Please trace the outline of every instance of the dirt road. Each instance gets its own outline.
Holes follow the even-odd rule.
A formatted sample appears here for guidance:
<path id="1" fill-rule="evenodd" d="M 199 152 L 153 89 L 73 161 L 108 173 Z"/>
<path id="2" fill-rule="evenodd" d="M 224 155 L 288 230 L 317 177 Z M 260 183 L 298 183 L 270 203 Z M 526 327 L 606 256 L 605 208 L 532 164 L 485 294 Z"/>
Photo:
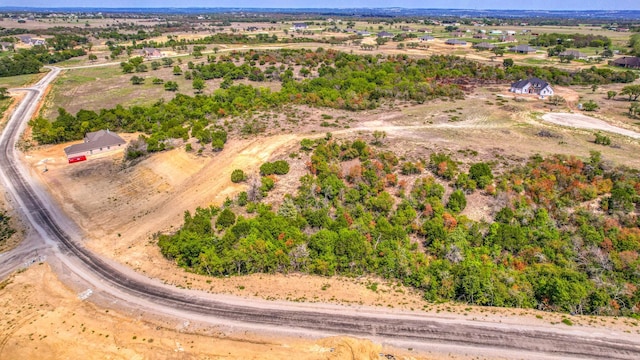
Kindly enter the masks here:
<path id="1" fill-rule="evenodd" d="M 636 139 L 640 139 L 640 133 L 611 125 L 604 121 L 595 118 L 580 114 L 568 113 L 547 113 L 541 117 L 545 121 L 559 125 L 564 126 L 582 129 L 597 130 L 614 133 L 626 136 Z"/>

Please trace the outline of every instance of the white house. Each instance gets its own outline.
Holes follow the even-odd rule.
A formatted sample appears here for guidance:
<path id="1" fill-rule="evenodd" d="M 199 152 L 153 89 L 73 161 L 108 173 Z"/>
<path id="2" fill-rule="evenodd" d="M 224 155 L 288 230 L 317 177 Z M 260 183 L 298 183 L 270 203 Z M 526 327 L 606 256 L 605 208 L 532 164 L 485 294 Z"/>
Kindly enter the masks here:
<path id="1" fill-rule="evenodd" d="M 554 94 L 554 92 L 550 85 L 545 81 L 535 77 L 533 77 L 525 80 L 521 80 L 511 84 L 510 91 L 517 94 L 535 94 L 539 95 L 544 98 L 546 96 L 550 96 Z"/>

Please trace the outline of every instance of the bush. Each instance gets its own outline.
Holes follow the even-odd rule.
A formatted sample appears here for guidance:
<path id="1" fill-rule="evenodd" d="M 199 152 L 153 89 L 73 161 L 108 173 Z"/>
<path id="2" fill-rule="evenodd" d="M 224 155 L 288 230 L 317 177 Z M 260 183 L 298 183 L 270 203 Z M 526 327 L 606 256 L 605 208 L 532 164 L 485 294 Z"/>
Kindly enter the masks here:
<path id="1" fill-rule="evenodd" d="M 595 144 L 598 144 L 607 146 L 611 145 L 611 139 L 607 136 L 599 134 L 601 133 L 596 133 L 595 136 Z"/>
<path id="2" fill-rule="evenodd" d="M 216 223 L 216 227 L 219 229 L 225 229 L 234 224 L 236 220 L 236 216 L 232 211 L 227 208 L 225 208 L 220 214 L 217 219 Z"/>
<path id="3" fill-rule="evenodd" d="M 234 183 L 239 183 L 244 181 L 245 179 L 246 181 L 246 176 L 242 169 L 234 169 L 231 175 L 231 181 Z"/>
<path id="4" fill-rule="evenodd" d="M 467 203 L 466 198 L 464 194 L 461 190 L 456 190 L 450 195 L 449 200 L 446 206 L 447 208 L 448 209 L 455 213 L 458 213 L 462 211 L 466 207 Z"/>
<path id="5" fill-rule="evenodd" d="M 237 198 L 237 204 L 240 206 L 245 206 L 248 202 L 248 196 L 247 192 L 244 191 L 240 193 Z"/>
<path id="6" fill-rule="evenodd" d="M 260 174 L 264 176 L 276 174 L 279 175 L 284 175 L 288 173 L 290 169 L 288 162 L 284 160 L 279 160 L 274 162 L 267 162 L 263 164 L 260 168 Z"/>
<path id="7" fill-rule="evenodd" d="M 284 175 L 288 173 L 290 169 L 288 162 L 284 160 L 278 160 L 273 163 L 274 167 L 274 173 L 280 175 Z"/>
<path id="8" fill-rule="evenodd" d="M 261 184 L 262 184 L 260 188 L 261 191 L 263 196 L 266 196 L 268 191 L 272 190 L 275 185 L 275 183 L 273 179 L 269 177 L 262 177 L 261 180 Z"/>
<path id="9" fill-rule="evenodd" d="M 593 100 L 589 100 L 583 104 L 583 110 L 585 111 L 589 111 L 589 112 L 597 110 L 599 107 Z"/>
<path id="10" fill-rule="evenodd" d="M 484 189 L 487 185 L 491 184 L 493 179 L 493 175 L 491 169 L 488 164 L 484 163 L 477 163 L 472 165 L 469 171 L 469 178 L 477 183 L 478 188 Z"/>

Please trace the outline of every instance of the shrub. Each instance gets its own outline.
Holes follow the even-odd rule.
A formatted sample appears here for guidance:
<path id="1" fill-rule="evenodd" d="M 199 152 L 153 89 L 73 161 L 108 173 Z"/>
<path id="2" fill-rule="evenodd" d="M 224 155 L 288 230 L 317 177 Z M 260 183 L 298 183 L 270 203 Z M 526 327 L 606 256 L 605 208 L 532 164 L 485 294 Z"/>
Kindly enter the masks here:
<path id="1" fill-rule="evenodd" d="M 284 160 L 278 160 L 273 163 L 274 169 L 274 173 L 280 175 L 284 175 L 288 173 L 290 169 L 289 163 Z"/>
<path id="2" fill-rule="evenodd" d="M 477 163 L 472 165 L 469 171 L 469 175 L 470 179 L 476 181 L 478 188 L 482 189 L 491 183 L 493 179 L 493 175 L 491 169 L 488 164 L 484 163 Z"/>
<path id="3" fill-rule="evenodd" d="M 596 133 L 595 136 L 595 144 L 598 144 L 607 146 L 611 145 L 611 139 L 607 136 L 599 134 L 601 133 Z"/>
<path id="4" fill-rule="evenodd" d="M 583 104 L 583 110 L 586 111 L 594 111 L 598 109 L 599 107 L 593 100 L 589 100 Z"/>
<path id="5" fill-rule="evenodd" d="M 236 220 L 236 216 L 232 211 L 227 208 L 225 208 L 220 214 L 217 219 L 216 223 L 216 227 L 219 229 L 225 229 L 234 224 Z"/>
<path id="6" fill-rule="evenodd" d="M 274 162 L 267 162 L 263 164 L 260 168 L 260 174 L 264 176 L 276 174 L 279 175 L 284 175 L 288 173 L 290 169 L 288 162 L 284 160 L 279 160 Z"/>
<path id="7" fill-rule="evenodd" d="M 462 211 L 466 207 L 467 203 L 466 198 L 464 194 L 461 190 L 456 190 L 450 195 L 448 203 L 447 202 L 446 208 L 450 210 L 455 213 L 458 213 Z"/>
<path id="8" fill-rule="evenodd" d="M 231 181 L 234 183 L 239 183 L 244 181 L 245 179 L 246 181 L 246 176 L 242 169 L 234 169 L 231 175 Z"/>
<path id="9" fill-rule="evenodd" d="M 266 176 L 261 178 L 261 185 L 260 189 L 261 191 L 263 196 L 266 196 L 268 191 L 272 190 L 275 185 L 275 181 L 271 178 Z"/>

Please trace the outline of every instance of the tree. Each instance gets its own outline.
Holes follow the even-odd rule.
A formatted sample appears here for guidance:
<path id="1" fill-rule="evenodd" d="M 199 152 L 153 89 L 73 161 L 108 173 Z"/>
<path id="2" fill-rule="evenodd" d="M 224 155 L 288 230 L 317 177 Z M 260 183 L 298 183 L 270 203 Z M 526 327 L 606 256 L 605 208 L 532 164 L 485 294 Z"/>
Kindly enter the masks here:
<path id="1" fill-rule="evenodd" d="M 598 89 L 598 85 L 597 84 L 593 84 L 591 87 L 592 91 L 592 93 L 596 93 L 594 92 Z"/>
<path id="2" fill-rule="evenodd" d="M 236 220 L 236 216 L 232 211 L 227 208 L 225 208 L 218 216 L 216 223 L 216 227 L 219 229 L 225 229 L 234 224 Z"/>
<path id="3" fill-rule="evenodd" d="M 192 84 L 194 91 L 195 89 L 197 93 L 202 93 L 202 92 L 205 87 L 205 82 L 202 78 L 198 77 L 195 77 L 193 80 Z"/>
<path id="4" fill-rule="evenodd" d="M 8 93 L 8 91 L 6 87 L 0 87 L 0 100 L 4 99 L 9 98 Z"/>
<path id="5" fill-rule="evenodd" d="M 176 65 L 173 68 L 173 74 L 176 75 L 181 75 L 182 73 L 182 68 L 181 70 L 180 66 Z"/>
<path id="6" fill-rule="evenodd" d="M 155 60 L 151 62 L 151 66 L 152 70 L 156 70 L 160 68 L 161 67 L 161 63 L 159 61 Z"/>
<path id="7" fill-rule="evenodd" d="M 589 112 L 597 110 L 600 107 L 592 100 L 586 101 L 588 102 L 583 103 L 583 110 L 585 111 L 589 111 Z"/>
<path id="8" fill-rule="evenodd" d="M 173 64 L 174 60 L 170 58 L 163 58 L 162 61 L 163 66 L 168 67 L 169 67 Z"/>
<path id="9" fill-rule="evenodd" d="M 141 77 L 135 76 L 136 75 L 132 76 L 130 80 L 133 85 L 140 85 L 145 83 L 145 79 Z"/>
<path id="10" fill-rule="evenodd" d="M 629 101 L 636 101 L 640 95 L 640 85 L 628 85 L 623 87 L 621 92 L 619 93 L 622 95 L 628 95 L 629 97 Z"/>
<path id="11" fill-rule="evenodd" d="M 88 58 L 91 62 L 95 62 L 98 58 L 95 54 L 90 54 L 89 53 Z"/>
<path id="12" fill-rule="evenodd" d="M 165 90 L 170 91 L 176 91 L 178 90 L 178 86 L 177 82 L 173 81 L 167 81 L 164 85 Z"/>
<path id="13" fill-rule="evenodd" d="M 482 162 L 480 163 L 476 163 L 471 166 L 469 170 L 469 178 L 476 181 L 478 188 L 484 188 L 491 183 L 493 179 L 493 175 L 491 169 L 488 164 Z"/>
<path id="14" fill-rule="evenodd" d="M 548 102 L 556 106 L 561 105 L 559 104 L 563 104 L 567 101 L 561 96 L 557 95 L 552 95 L 547 98 Z"/>
<path id="15" fill-rule="evenodd" d="M 503 64 L 504 68 L 508 68 L 513 67 L 514 63 L 514 60 L 510 58 L 508 58 L 503 60 Z"/>
<path id="16" fill-rule="evenodd" d="M 454 213 L 458 213 L 462 211 L 466 207 L 467 203 L 465 195 L 462 190 L 455 190 L 450 196 L 446 208 L 450 210 Z"/>
<path id="17" fill-rule="evenodd" d="M 504 56 L 505 50 L 503 47 L 494 47 L 492 50 L 493 53 L 497 56 Z"/>
<path id="18" fill-rule="evenodd" d="M 603 145 L 607 146 L 611 145 L 611 139 L 607 136 L 599 134 L 601 133 L 596 133 L 595 136 L 595 144 Z"/>
<path id="19" fill-rule="evenodd" d="M 237 183 L 242 182 L 246 180 L 246 176 L 243 170 L 239 169 L 234 169 L 231 175 L 231 180 L 233 183 Z"/>
<path id="20" fill-rule="evenodd" d="M 616 93 L 618 92 L 614 91 L 611 90 L 607 92 L 607 99 L 610 99 L 608 100 L 615 98 L 615 96 L 618 94 Z"/>
<path id="21" fill-rule="evenodd" d="M 640 103 L 636 102 L 635 102 L 631 104 L 629 108 L 629 115 L 633 117 L 638 117 L 636 116 L 640 115 Z"/>
<path id="22" fill-rule="evenodd" d="M 374 142 L 375 145 L 381 145 L 383 140 L 385 139 L 387 134 L 386 133 L 385 131 L 379 131 L 377 130 L 373 132 Z"/>

